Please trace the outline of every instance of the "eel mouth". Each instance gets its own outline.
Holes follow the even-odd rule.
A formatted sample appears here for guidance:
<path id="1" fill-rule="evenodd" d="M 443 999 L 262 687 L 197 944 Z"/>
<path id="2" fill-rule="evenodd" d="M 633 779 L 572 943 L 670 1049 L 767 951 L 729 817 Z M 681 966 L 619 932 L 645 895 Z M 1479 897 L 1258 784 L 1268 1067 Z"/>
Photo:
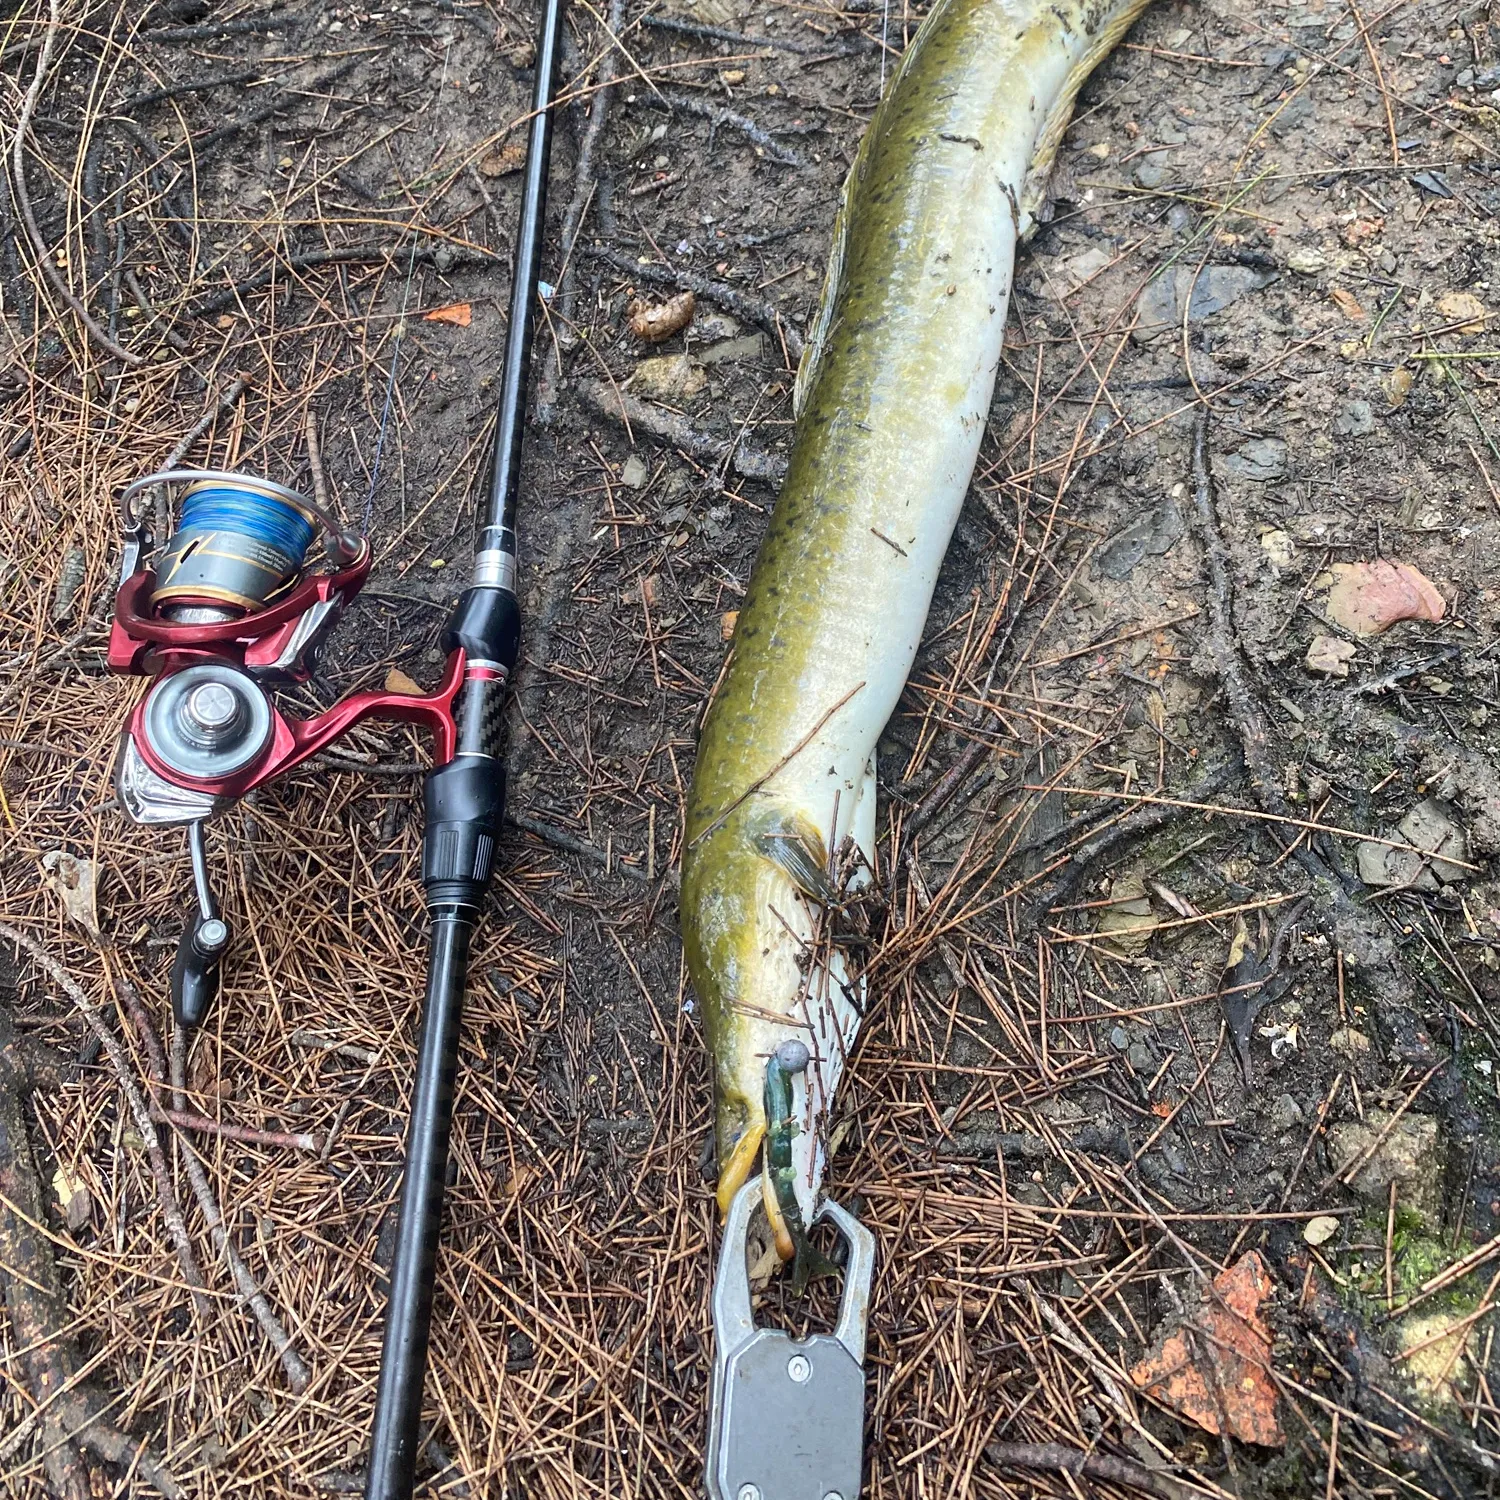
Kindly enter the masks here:
<path id="1" fill-rule="evenodd" d="M 728 1160 L 721 1167 L 716 1191 L 721 1223 L 726 1219 L 735 1196 L 754 1171 L 758 1163 L 766 1130 L 765 1122 L 761 1121 L 748 1126 L 735 1145 Z"/>

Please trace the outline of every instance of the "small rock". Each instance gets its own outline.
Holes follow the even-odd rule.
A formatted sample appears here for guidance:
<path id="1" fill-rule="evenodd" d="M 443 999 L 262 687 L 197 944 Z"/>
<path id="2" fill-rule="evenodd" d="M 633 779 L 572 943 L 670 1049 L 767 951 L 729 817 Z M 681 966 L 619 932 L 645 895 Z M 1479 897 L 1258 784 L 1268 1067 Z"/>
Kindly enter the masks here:
<path id="1" fill-rule="evenodd" d="M 1304 1228 L 1302 1237 L 1306 1243 L 1315 1247 L 1323 1245 L 1337 1233 L 1339 1226 L 1339 1219 L 1326 1215 L 1320 1215 L 1308 1221 Z"/>
<path id="2" fill-rule="evenodd" d="M 1379 635 L 1399 621 L 1410 619 L 1439 622 L 1446 612 L 1446 601 L 1429 579 L 1411 564 L 1378 560 L 1373 562 L 1335 563 L 1330 570 L 1333 582 L 1325 607 L 1330 621 L 1357 636 Z"/>
<path id="3" fill-rule="evenodd" d="M 1289 1093 L 1283 1093 L 1273 1102 L 1269 1114 L 1269 1123 L 1273 1131 L 1278 1134 L 1283 1134 L 1295 1128 L 1303 1119 L 1303 1113 L 1295 1098 Z"/>
<path id="4" fill-rule="evenodd" d="M 1461 865 L 1451 861 L 1466 861 L 1468 852 L 1464 833 L 1443 803 L 1436 798 L 1429 797 L 1411 809 L 1398 826 L 1399 833 L 1425 855 L 1431 857 L 1424 864 L 1441 883 L 1452 883 L 1463 879 L 1465 872 Z"/>
<path id="5" fill-rule="evenodd" d="M 1447 1407 L 1456 1405 L 1459 1386 L 1468 1376 L 1469 1362 L 1466 1356 L 1472 1325 L 1457 1326 L 1464 1323 L 1464 1314 L 1456 1309 L 1415 1315 L 1402 1320 L 1397 1332 L 1402 1351 L 1411 1351 L 1403 1361 L 1407 1375 L 1420 1396 L 1435 1405 Z"/>
<path id="6" fill-rule="evenodd" d="M 1353 1062 L 1371 1053 L 1372 1047 L 1370 1039 L 1363 1033 L 1351 1027 L 1346 1026 L 1335 1030 L 1329 1038 L 1329 1049 Z"/>
<path id="7" fill-rule="evenodd" d="M 636 368 L 628 383 L 635 394 L 664 404 L 675 404 L 698 393 L 707 383 L 706 373 L 698 362 L 685 354 L 645 359 Z"/>
<path id="8" fill-rule="evenodd" d="M 1409 1208 L 1429 1223 L 1436 1223 L 1441 1212 L 1443 1196 L 1443 1172 L 1438 1121 L 1434 1116 L 1409 1113 L 1393 1121 L 1388 1111 L 1370 1109 L 1365 1121 L 1347 1121 L 1334 1126 L 1328 1134 L 1328 1153 L 1331 1166 L 1341 1175 L 1362 1160 L 1351 1186 L 1358 1195 L 1383 1207 L 1388 1203 L 1390 1184 L 1396 1183 L 1398 1206 Z"/>
<path id="9" fill-rule="evenodd" d="M 1345 436 L 1367 436 L 1375 430 L 1375 423 L 1373 413 L 1369 403 L 1362 400 L 1351 400 L 1342 404 L 1334 419 L 1334 429 L 1337 434 Z"/>
<path id="10" fill-rule="evenodd" d="M 1297 247 L 1291 251 L 1287 258 L 1287 265 L 1293 272 L 1304 275 L 1313 275 L 1325 269 L 1327 265 L 1327 259 L 1323 252 L 1315 247 Z"/>
<path id="11" fill-rule="evenodd" d="M 1157 925 L 1143 882 L 1136 876 L 1125 876 L 1116 880 L 1112 888 L 1112 900 L 1099 917 L 1097 931 L 1116 952 L 1128 956 L 1135 956 L 1144 952 Z"/>
<path id="12" fill-rule="evenodd" d="M 1295 558 L 1295 544 L 1293 538 L 1287 531 L 1280 529 L 1272 529 L 1263 533 L 1260 538 L 1261 546 L 1272 565 L 1280 571 L 1285 571 L 1293 565 Z"/>
<path id="13" fill-rule="evenodd" d="M 1304 660 L 1304 665 L 1308 671 L 1332 677 L 1347 678 L 1349 674 L 1349 661 L 1357 654 L 1358 648 L 1352 643 L 1327 635 L 1316 635 L 1310 644 Z"/>
<path id="14" fill-rule="evenodd" d="M 1168 153 L 1164 151 L 1148 152 L 1134 168 L 1133 173 L 1136 182 L 1141 186 L 1148 189 L 1156 189 L 1168 180 L 1170 173 L 1170 168 L 1167 163 Z"/>
<path id="15" fill-rule="evenodd" d="M 1192 268 L 1180 267 L 1157 278 L 1148 285 L 1140 300 L 1140 318 L 1133 335 L 1139 342 L 1148 342 L 1181 325 L 1185 308 L 1189 322 L 1202 321 L 1220 312 L 1247 294 L 1262 288 L 1276 279 L 1276 273 L 1235 265 L 1209 265 L 1200 269 L 1195 276 Z"/>
<path id="16" fill-rule="evenodd" d="M 65 1168 L 60 1166 L 54 1173 L 52 1184 L 59 1208 L 70 1231 L 77 1232 L 87 1224 L 91 1216 L 91 1200 L 88 1188 L 82 1180 L 74 1176 Z"/>
<path id="17" fill-rule="evenodd" d="M 1456 333 L 1471 335 L 1483 332 L 1487 315 L 1485 307 L 1478 297 L 1469 292 L 1456 291 L 1447 293 L 1437 299 L 1436 308 L 1447 324 L 1457 324 Z"/>
<path id="18" fill-rule="evenodd" d="M 1086 283 L 1106 268 L 1115 257 L 1102 246 L 1091 246 L 1063 261 L 1055 278 L 1051 278 L 1051 289 L 1055 297 L 1060 300 Z"/>
<path id="19" fill-rule="evenodd" d="M 1154 1057 L 1149 1047 L 1144 1042 L 1134 1042 L 1128 1047 L 1126 1055 L 1131 1066 L 1138 1072 L 1150 1074 L 1154 1067 Z"/>
<path id="20" fill-rule="evenodd" d="M 1118 1051 L 1125 1052 L 1131 1045 L 1128 1033 L 1123 1026 L 1117 1025 L 1112 1030 L 1110 1036 L 1110 1043 Z"/>
<path id="21" fill-rule="evenodd" d="M 1356 856 L 1358 874 L 1363 883 L 1373 888 L 1396 887 L 1436 891 L 1438 884 L 1436 878 L 1424 869 L 1421 855 L 1415 851 L 1367 840 L 1357 845 Z"/>
<path id="22" fill-rule="evenodd" d="M 621 474 L 621 482 L 632 489 L 643 489 L 649 480 L 649 472 L 646 464 L 638 454 L 632 453 L 625 461 Z"/>
<path id="23" fill-rule="evenodd" d="M 726 362 L 760 360 L 765 354 L 765 337 L 758 333 L 728 339 L 697 351 L 698 361 L 707 367 Z"/>
<path id="24" fill-rule="evenodd" d="M 1146 555 L 1159 556 L 1169 552 L 1186 530 L 1181 512 L 1175 500 L 1168 498 L 1108 541 L 1097 556 L 1096 569 L 1101 576 L 1117 581 L 1126 579 Z"/>
<path id="25" fill-rule="evenodd" d="M 1286 442 L 1277 438 L 1251 439 L 1223 460 L 1223 468 L 1242 478 L 1259 482 L 1269 482 L 1285 478 L 1288 471 L 1288 448 Z"/>

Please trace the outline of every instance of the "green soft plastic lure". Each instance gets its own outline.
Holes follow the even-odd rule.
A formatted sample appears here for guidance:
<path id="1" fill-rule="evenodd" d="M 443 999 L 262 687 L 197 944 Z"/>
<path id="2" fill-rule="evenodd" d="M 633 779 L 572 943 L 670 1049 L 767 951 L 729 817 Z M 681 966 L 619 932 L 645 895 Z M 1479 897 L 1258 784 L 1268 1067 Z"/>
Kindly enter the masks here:
<path id="1" fill-rule="evenodd" d="M 830 856 L 848 836 L 874 865 L 875 744 L 902 690 L 921 635 L 939 568 L 973 471 L 998 369 L 1014 261 L 1082 82 L 1145 7 L 1147 0 L 937 0 L 907 51 L 870 125 L 844 187 L 820 309 L 797 377 L 797 430 L 788 473 L 747 588 L 723 681 L 704 724 L 688 803 L 681 906 L 684 946 L 714 1062 L 720 1206 L 724 1211 L 766 1150 L 767 1207 L 784 1257 L 797 1255 L 817 1204 L 825 1162 L 824 1120 L 856 1035 L 864 994 L 837 951 L 819 960 L 810 945 L 818 906 L 830 899 Z M 767 1136 L 770 1059 L 790 1039 L 807 1047 L 807 1068 L 775 1078 L 791 1104 Z"/>

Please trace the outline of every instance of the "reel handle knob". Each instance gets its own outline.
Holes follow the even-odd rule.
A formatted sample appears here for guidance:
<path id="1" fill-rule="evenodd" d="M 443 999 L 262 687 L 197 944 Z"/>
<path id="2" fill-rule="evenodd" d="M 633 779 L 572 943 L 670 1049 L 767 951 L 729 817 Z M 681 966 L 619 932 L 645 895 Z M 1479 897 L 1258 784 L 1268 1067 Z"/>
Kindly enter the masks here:
<path id="1" fill-rule="evenodd" d="M 185 1029 L 194 1029 L 201 1023 L 219 990 L 221 958 L 228 945 L 230 936 L 228 925 L 221 917 L 198 915 L 184 930 L 171 971 L 171 994 L 174 1017 Z"/>

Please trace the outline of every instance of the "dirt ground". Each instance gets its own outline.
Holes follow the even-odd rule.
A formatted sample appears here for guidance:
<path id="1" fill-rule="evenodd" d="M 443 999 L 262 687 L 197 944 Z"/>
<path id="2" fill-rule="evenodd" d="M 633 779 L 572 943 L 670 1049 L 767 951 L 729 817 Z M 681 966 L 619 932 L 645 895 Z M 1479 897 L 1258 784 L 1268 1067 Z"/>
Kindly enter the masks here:
<path id="1" fill-rule="evenodd" d="M 868 1495 L 930 1497 L 1141 1492 L 1018 1465 L 991 1443 L 1052 1443 L 1133 1460 L 1164 1495 L 1494 1495 L 1500 1470 L 1494 1307 L 1500 1288 L 1500 794 L 1491 739 L 1500 715 L 1496 220 L 1500 205 L 1500 15 L 1480 4 L 1156 3 L 1085 89 L 1054 178 L 1050 218 L 1021 257 L 990 428 L 907 693 L 881 745 L 881 888 L 869 906 L 871 1007 L 835 1125 L 830 1187 L 877 1235 L 867 1406 Z M 534 15 L 498 4 L 39 7 L 6 5 L 0 382 L 0 920 L 52 959 L 0 942 L 0 1106 L 31 1090 L 1 1169 L 0 1487 L 6 1495 L 155 1493 L 173 1480 L 190 1496 L 304 1496 L 357 1488 L 367 1437 L 425 946 L 418 870 L 420 735 L 377 725 L 215 824 L 209 850 L 237 938 L 218 1003 L 188 1060 L 187 1112 L 296 1143 L 162 1124 L 163 1183 L 119 1081 L 150 1091 L 148 1026 L 170 1028 L 166 977 L 191 891 L 182 835 L 128 827 L 111 799 L 112 740 L 139 685 L 105 674 L 102 650 L 121 557 L 116 495 L 216 412 L 189 458 L 309 485 L 309 417 L 335 502 L 375 540 L 377 568 L 316 681 L 288 698 L 304 714 L 398 669 L 431 686 L 444 614 L 463 585 L 503 332 Z M 708 1069 L 676 931 L 675 878 L 694 744 L 788 447 L 794 358 L 816 302 L 840 180 L 918 10 L 629 0 L 613 16 L 572 5 L 549 208 L 548 282 L 522 521 L 527 653 L 512 717 L 512 822 L 472 970 L 427 1407 L 423 1494 L 548 1497 L 700 1494 L 714 1238 Z M 1429 579 L 1427 616 L 1366 636 L 1339 624 L 1340 569 L 1383 560 Z M 1255 1252 L 1271 1368 L 1237 1362 L 1213 1333 L 1214 1279 Z M 627 307 L 694 285 L 694 320 L 655 349 L 630 334 Z M 21 1245 L 50 1245 L 64 1297 L 39 1333 L 16 1311 L 39 1275 Z M 97 929 L 65 914 L 54 853 L 95 864 Z M 801 1326 L 827 1315 L 834 1288 L 798 1305 L 773 1281 L 762 1314 Z M 285 1334 L 278 1352 L 220 1251 L 224 1234 Z M 1191 1350 L 1173 1385 L 1141 1365 L 1172 1336 Z M 1280 1431 L 1221 1440 L 1243 1398 Z M 206 1287 L 195 1297 L 164 1198 Z M 131 1439 L 99 1458 L 101 1422 Z"/>

